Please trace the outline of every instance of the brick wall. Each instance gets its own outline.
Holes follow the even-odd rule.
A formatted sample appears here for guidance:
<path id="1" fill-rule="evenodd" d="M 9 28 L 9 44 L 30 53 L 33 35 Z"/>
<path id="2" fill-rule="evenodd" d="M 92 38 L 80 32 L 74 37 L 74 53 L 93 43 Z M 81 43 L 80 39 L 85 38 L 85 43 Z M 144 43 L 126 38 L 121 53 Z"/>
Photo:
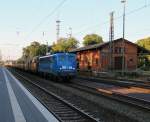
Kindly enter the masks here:
<path id="1" fill-rule="evenodd" d="M 104 46 L 97 49 L 94 49 L 82 51 L 77 52 L 77 59 L 79 62 L 79 68 L 83 70 L 90 70 L 103 71 L 107 71 L 110 67 L 110 59 L 109 46 L 108 44 Z M 129 70 L 135 70 L 137 67 L 137 49 L 136 45 L 131 44 L 133 43 L 126 42 L 125 45 L 125 59 L 126 69 Z M 112 64 L 115 70 L 116 69 L 117 71 L 117 67 L 116 67 L 118 64 L 118 67 L 122 68 L 122 61 L 120 60 L 122 57 L 122 40 L 114 43 L 114 52 L 112 56 L 113 58 L 112 57 L 113 64 Z M 120 61 L 115 61 L 118 60 L 119 60 Z M 115 64 L 116 62 L 116 66 Z"/>

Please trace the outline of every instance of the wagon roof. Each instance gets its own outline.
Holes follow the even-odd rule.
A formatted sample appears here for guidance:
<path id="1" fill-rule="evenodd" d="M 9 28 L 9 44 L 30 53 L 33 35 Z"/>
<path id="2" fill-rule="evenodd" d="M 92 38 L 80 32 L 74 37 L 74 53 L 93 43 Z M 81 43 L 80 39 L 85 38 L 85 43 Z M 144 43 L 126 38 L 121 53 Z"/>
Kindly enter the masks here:
<path id="1" fill-rule="evenodd" d="M 99 47 L 99 49 L 109 44 L 109 42 L 103 42 L 105 43 L 101 43 L 87 46 L 78 48 L 76 49 L 70 50 L 72 51 L 69 51 L 73 53 L 74 51 L 74 53 L 77 52 L 88 50 L 98 49 Z M 125 39 L 125 42 L 137 47 L 138 48 L 138 52 L 140 52 L 142 50 L 143 51 L 144 49 L 144 52 L 148 52 L 150 55 L 150 51 L 147 50 L 141 47 L 136 44 L 129 41 Z M 122 39 L 124 38 L 120 38 L 115 40 L 114 39 L 113 43 L 116 42 L 124 40 Z"/>

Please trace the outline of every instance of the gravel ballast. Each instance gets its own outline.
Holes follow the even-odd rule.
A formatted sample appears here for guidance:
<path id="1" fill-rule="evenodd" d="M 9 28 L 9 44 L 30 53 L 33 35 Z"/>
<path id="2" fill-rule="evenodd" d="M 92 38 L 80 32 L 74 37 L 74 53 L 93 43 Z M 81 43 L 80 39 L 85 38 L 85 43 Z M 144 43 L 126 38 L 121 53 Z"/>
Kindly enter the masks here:
<path id="1" fill-rule="evenodd" d="M 79 108 L 86 111 L 88 113 L 94 115 L 94 117 L 99 118 L 99 120 L 106 122 L 137 122 L 135 121 L 144 122 L 149 122 L 150 118 L 150 113 L 142 111 L 134 107 L 128 106 L 123 104 L 116 101 L 110 101 L 110 99 L 107 99 L 103 97 L 97 96 L 83 91 L 77 90 L 79 89 L 72 88 L 67 85 L 67 83 L 55 83 L 41 78 L 36 76 L 30 75 L 26 73 L 24 73 L 24 77 L 26 75 L 28 75 L 28 78 L 37 83 L 56 94 L 62 97 L 66 100 L 75 105 Z M 41 96 L 38 92 L 34 91 L 35 89 L 29 85 L 30 84 L 26 82 L 21 79 L 22 82 L 32 93 L 34 95 L 40 99 L 47 104 L 49 103 L 43 99 L 46 99 Z"/>

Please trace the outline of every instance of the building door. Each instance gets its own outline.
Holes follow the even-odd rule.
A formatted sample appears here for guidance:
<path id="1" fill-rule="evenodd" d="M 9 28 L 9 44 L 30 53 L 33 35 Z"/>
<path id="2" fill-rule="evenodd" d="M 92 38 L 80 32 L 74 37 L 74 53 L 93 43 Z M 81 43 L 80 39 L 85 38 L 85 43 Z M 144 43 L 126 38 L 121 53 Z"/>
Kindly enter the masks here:
<path id="1" fill-rule="evenodd" d="M 122 68 L 122 63 L 123 57 L 121 56 L 113 58 L 115 59 L 114 63 L 115 65 L 114 69 L 117 70 L 121 70 Z"/>

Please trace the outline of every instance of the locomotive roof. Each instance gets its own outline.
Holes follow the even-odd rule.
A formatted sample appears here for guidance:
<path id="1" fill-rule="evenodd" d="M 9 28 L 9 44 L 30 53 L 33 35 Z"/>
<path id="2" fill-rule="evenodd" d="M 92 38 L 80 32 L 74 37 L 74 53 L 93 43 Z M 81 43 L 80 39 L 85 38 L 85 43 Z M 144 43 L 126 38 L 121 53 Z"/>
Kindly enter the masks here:
<path id="1" fill-rule="evenodd" d="M 53 56 L 57 55 L 68 54 L 74 54 L 72 53 L 54 53 L 54 54 L 43 56 L 38 58 L 44 58 Z"/>

